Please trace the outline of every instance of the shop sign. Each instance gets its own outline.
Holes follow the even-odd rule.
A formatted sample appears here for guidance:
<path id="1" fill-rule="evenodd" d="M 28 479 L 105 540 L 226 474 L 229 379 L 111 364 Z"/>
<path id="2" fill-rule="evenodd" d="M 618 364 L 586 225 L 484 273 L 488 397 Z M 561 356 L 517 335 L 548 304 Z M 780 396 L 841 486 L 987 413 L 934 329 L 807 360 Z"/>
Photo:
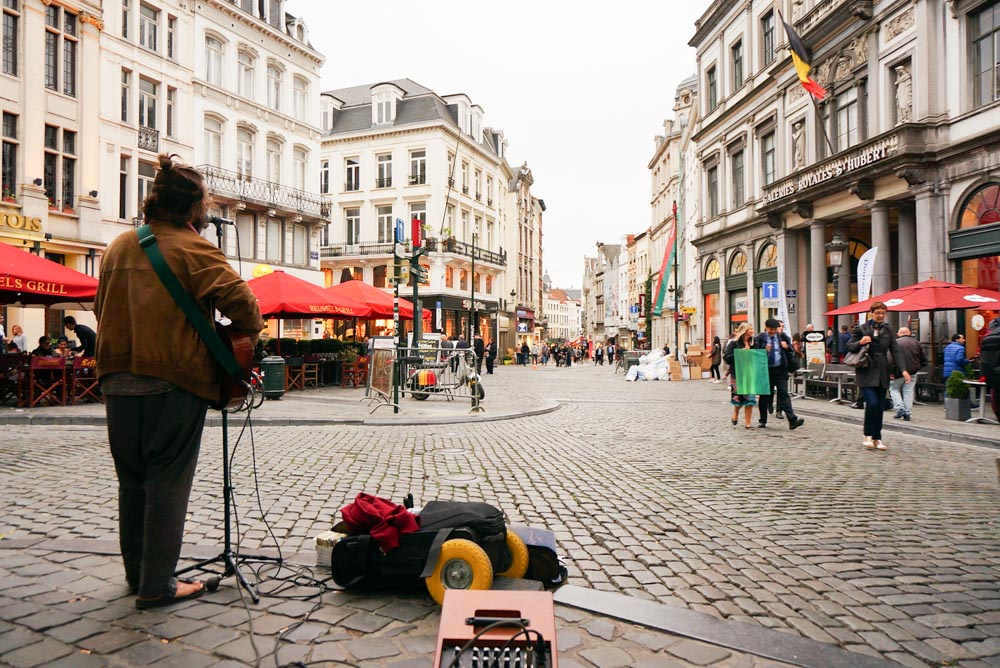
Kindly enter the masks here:
<path id="1" fill-rule="evenodd" d="M 522 318 L 529 318 L 534 319 L 534 314 L 533 309 L 517 308 L 516 313 L 517 317 Z"/>
<path id="2" fill-rule="evenodd" d="M 462 299 L 461 303 L 462 309 L 468 310 L 472 308 L 472 300 L 468 299 Z M 475 311 L 486 311 L 486 304 L 477 300 L 475 303 Z"/>
<path id="3" fill-rule="evenodd" d="M 775 187 L 764 192 L 763 204 L 768 204 L 829 180 L 868 166 L 894 154 L 898 145 L 898 137 L 894 135 L 841 158 L 834 159 L 816 168 L 804 172 L 800 175 L 787 180 Z"/>
<path id="4" fill-rule="evenodd" d="M 746 295 L 734 297 L 734 312 L 739 313 L 746 312 L 748 309 L 748 298 Z"/>
<path id="5" fill-rule="evenodd" d="M 41 219 L 37 218 L 28 218 L 19 214 L 13 213 L 7 213 L 5 214 L 0 214 L 0 226 L 4 226 L 12 229 L 30 232 L 41 232 L 43 229 Z"/>
<path id="6" fill-rule="evenodd" d="M 697 307 L 692 307 L 685 306 L 680 308 L 680 313 L 685 314 L 692 315 L 697 312 Z M 737 304 L 740 302 L 737 300 Z"/>

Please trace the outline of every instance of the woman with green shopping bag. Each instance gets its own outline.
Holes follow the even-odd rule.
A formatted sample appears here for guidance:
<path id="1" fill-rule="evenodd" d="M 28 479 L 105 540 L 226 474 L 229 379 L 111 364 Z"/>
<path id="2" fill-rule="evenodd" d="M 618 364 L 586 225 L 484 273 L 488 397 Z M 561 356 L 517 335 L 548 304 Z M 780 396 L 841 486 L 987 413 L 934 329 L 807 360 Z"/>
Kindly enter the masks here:
<path id="1" fill-rule="evenodd" d="M 744 425 L 747 430 L 753 429 L 752 422 L 753 409 L 757 403 L 757 394 L 740 394 L 752 388 L 745 387 L 748 368 L 740 369 L 739 365 L 749 358 L 744 351 L 756 349 L 754 338 L 754 328 L 748 323 L 744 322 L 740 324 L 736 331 L 733 339 L 729 341 L 723 357 L 729 368 L 729 378 L 732 412 L 731 421 L 734 426 L 738 424 L 740 406 L 744 409 Z M 741 381 L 738 388 L 738 376 Z"/>

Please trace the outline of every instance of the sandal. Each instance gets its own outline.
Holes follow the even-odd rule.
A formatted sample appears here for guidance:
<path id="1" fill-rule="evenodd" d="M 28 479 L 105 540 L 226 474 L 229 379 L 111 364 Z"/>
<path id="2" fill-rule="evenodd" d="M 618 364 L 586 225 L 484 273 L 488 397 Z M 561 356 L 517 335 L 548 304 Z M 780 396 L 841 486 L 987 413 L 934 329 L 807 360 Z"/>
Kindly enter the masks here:
<path id="1" fill-rule="evenodd" d="M 186 595 L 180 596 L 174 595 L 170 596 L 164 595 L 152 599 L 136 598 L 136 608 L 140 610 L 152 609 L 199 598 L 207 591 L 206 583 L 202 581 L 187 581 L 181 580 L 178 582 L 185 582 L 189 584 L 196 584 L 200 585 L 197 589 Z"/>
<path id="2" fill-rule="evenodd" d="M 751 425 L 745 425 L 745 429 L 750 430 L 754 429 L 755 428 Z"/>

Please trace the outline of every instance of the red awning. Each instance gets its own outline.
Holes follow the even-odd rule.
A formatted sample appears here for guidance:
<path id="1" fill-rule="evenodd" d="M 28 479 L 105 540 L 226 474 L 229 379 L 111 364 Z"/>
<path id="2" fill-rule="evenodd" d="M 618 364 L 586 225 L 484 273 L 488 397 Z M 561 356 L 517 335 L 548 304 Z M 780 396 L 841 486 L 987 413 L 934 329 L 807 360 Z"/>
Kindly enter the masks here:
<path id="1" fill-rule="evenodd" d="M 47 305 L 71 302 L 94 302 L 98 283 L 97 279 L 54 262 L 25 251 L 6 243 L 0 243 L 0 304 Z"/>
<path id="2" fill-rule="evenodd" d="M 371 317 L 388 319 L 393 317 L 393 305 L 394 297 L 386 292 L 362 281 L 354 279 L 325 289 L 326 293 L 350 299 L 370 306 L 373 312 Z M 399 305 L 400 319 L 413 319 L 413 303 L 403 298 L 399 298 Z M 422 319 L 428 319 L 432 316 L 430 309 L 423 309 Z"/>
<path id="3" fill-rule="evenodd" d="M 256 297 L 262 314 L 266 318 L 363 318 L 372 316 L 371 307 L 350 299 L 330 294 L 321 287 L 286 273 L 280 270 L 260 277 L 251 279 L 247 283 Z"/>
<path id="4" fill-rule="evenodd" d="M 826 315 L 847 315 L 868 312 L 873 303 L 880 301 L 886 304 L 887 310 L 899 312 L 916 312 L 949 310 L 975 308 L 996 310 L 1000 305 L 1000 292 L 961 284 L 950 283 L 931 279 L 926 281 L 885 293 L 872 298 L 827 312 Z"/>

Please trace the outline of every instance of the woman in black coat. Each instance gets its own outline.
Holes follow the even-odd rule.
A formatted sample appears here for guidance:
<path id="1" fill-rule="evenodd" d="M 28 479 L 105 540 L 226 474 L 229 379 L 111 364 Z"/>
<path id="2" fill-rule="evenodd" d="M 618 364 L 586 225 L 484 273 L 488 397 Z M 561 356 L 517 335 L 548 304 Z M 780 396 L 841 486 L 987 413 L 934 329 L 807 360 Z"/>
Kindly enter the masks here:
<path id="1" fill-rule="evenodd" d="M 847 345 L 847 352 L 856 352 L 867 343 L 869 362 L 867 366 L 856 368 L 856 384 L 862 392 L 865 400 L 864 435 L 863 445 L 868 449 L 886 450 L 886 447 L 882 440 L 883 407 L 886 391 L 889 386 L 889 364 L 887 353 L 891 352 L 895 360 L 899 358 L 899 350 L 897 346 L 895 333 L 885 322 L 887 307 L 883 302 L 875 302 L 871 307 L 871 318 L 866 322 L 856 327 Z M 910 381 L 910 374 L 904 369 L 903 373 L 906 383 Z"/>

